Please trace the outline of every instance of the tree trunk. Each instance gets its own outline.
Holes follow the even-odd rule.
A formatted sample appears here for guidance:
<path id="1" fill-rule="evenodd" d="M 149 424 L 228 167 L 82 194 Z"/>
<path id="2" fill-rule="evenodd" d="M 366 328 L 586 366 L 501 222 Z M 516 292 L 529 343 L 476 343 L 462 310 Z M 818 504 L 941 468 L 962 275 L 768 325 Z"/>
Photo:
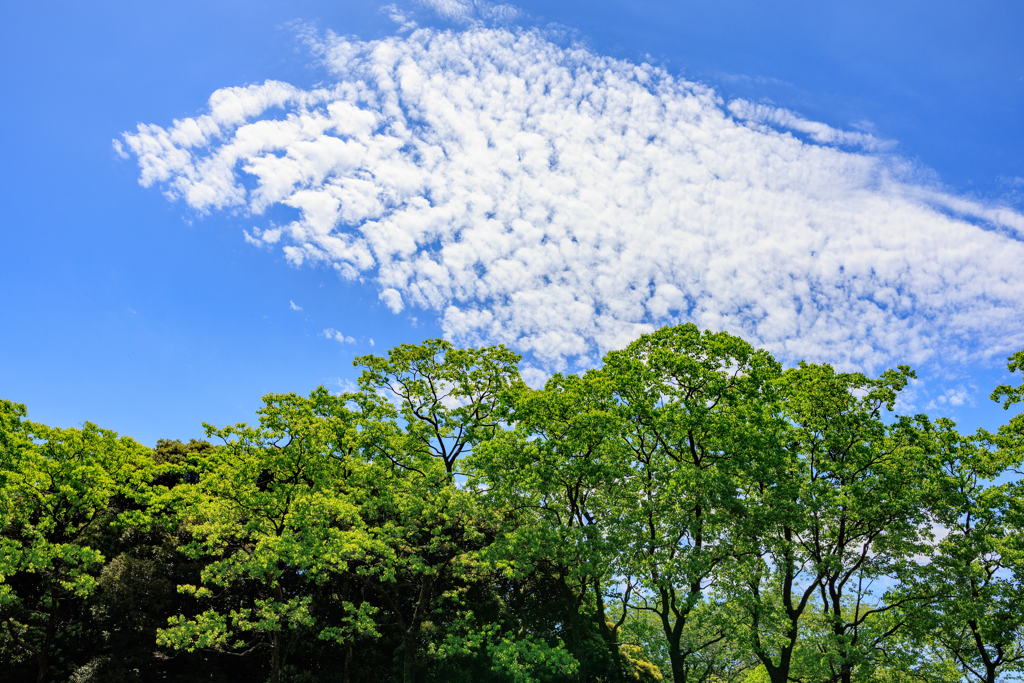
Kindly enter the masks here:
<path id="1" fill-rule="evenodd" d="M 56 599 L 54 602 L 49 613 L 45 635 L 43 643 L 39 647 L 36 656 L 38 666 L 37 683 L 45 683 L 48 672 L 48 656 L 51 645 L 55 635 L 56 617 L 59 605 Z"/>
<path id="2" fill-rule="evenodd" d="M 666 638 L 674 683 L 686 683 L 687 677 L 687 661 L 689 654 L 684 655 L 680 649 L 681 637 L 691 610 L 688 606 L 681 610 L 676 609 L 676 595 L 671 589 L 661 588 L 660 593 L 662 611 L 658 613 L 661 619 L 663 632 Z M 671 623 L 670 617 L 675 616 L 675 624 Z"/>
<path id="3" fill-rule="evenodd" d="M 788 683 L 789 678 L 788 674 L 790 667 L 788 657 L 786 657 L 786 662 L 777 666 L 766 666 L 771 683 Z"/>
<path id="4" fill-rule="evenodd" d="M 622 658 L 617 641 L 617 635 L 613 628 L 609 627 L 602 594 L 599 581 L 595 580 L 595 592 L 597 608 L 595 616 L 599 623 L 600 632 L 608 647 L 614 668 L 614 683 L 621 683 L 624 679 L 622 662 Z"/>
<path id="5" fill-rule="evenodd" d="M 404 639 L 403 678 L 403 683 L 414 683 L 415 643 L 412 637 L 406 635 Z"/>
<path id="6" fill-rule="evenodd" d="M 353 646 L 350 640 L 346 646 L 346 652 L 344 664 L 343 683 L 351 683 L 351 673 L 353 657 Z"/>
<path id="7" fill-rule="evenodd" d="M 685 659 L 679 651 L 678 642 L 674 643 L 670 642 L 669 653 L 673 679 L 673 683 L 686 683 L 686 664 Z"/>
<path id="8" fill-rule="evenodd" d="M 588 621 L 583 613 L 582 606 L 586 590 L 579 592 L 570 587 L 566 580 L 565 573 L 560 572 L 558 576 L 558 590 L 560 597 L 564 604 L 566 620 L 565 626 L 566 632 L 565 640 L 567 648 L 579 664 L 575 679 L 582 681 L 592 678 L 589 672 L 592 667 L 591 659 L 584 655 L 583 647 L 586 641 Z"/>
<path id="9" fill-rule="evenodd" d="M 672 670 L 673 683 L 687 683 L 687 656 L 683 655 L 680 646 L 682 633 L 688 613 L 684 614 L 676 614 L 676 621 L 674 625 L 669 622 L 670 604 L 674 604 L 675 597 L 663 588 L 661 594 L 663 612 L 660 614 L 664 633 L 668 646 L 670 663 Z"/>
<path id="10" fill-rule="evenodd" d="M 780 652 L 778 665 L 774 664 L 769 653 L 762 648 L 758 632 L 759 618 L 755 613 L 753 622 L 756 641 L 755 654 L 764 666 L 769 676 L 771 683 L 788 683 L 792 660 L 792 656 L 798 635 L 798 623 L 791 613 L 790 627 L 786 635 L 788 643 Z"/>
<path id="11" fill-rule="evenodd" d="M 36 683 L 45 683 L 46 677 L 48 670 L 48 658 L 45 650 L 40 650 L 36 657 L 38 668 Z"/>
<path id="12" fill-rule="evenodd" d="M 271 683 L 280 683 L 281 677 L 280 632 L 275 632 L 272 638 L 271 671 Z"/>

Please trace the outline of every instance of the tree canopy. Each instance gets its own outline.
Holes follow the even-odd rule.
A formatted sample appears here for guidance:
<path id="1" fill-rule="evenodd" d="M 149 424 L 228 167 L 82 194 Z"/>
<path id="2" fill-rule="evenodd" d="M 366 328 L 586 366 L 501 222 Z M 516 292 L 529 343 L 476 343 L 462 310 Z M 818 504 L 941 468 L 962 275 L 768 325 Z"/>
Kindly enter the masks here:
<path id="1" fill-rule="evenodd" d="M 680 324 L 643 336 L 583 373 L 553 375 L 538 389 L 520 379 L 518 355 L 501 346 L 464 350 L 438 338 L 355 359 L 363 374 L 354 393 L 267 394 L 253 424 L 205 425 L 206 440 L 162 440 L 152 449 L 92 424 L 69 430 L 31 422 L 25 405 L 0 400 L 0 680 L 49 681 L 398 681 L 774 683 L 1011 681 L 1024 674 L 1024 416 L 1010 411 L 1024 400 L 1024 386 L 1000 385 L 991 394 L 1010 416 L 998 430 L 961 434 L 949 419 L 895 414 L 898 396 L 915 374 L 904 365 L 874 377 L 804 362 L 789 369 L 739 337 Z M 1008 359 L 1010 373 L 1024 370 L 1023 350 Z"/>

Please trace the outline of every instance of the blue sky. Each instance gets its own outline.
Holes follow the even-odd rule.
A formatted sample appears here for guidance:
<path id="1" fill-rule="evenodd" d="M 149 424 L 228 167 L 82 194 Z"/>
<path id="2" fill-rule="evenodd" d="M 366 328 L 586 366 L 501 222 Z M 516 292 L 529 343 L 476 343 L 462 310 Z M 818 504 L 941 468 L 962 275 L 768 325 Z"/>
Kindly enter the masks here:
<path id="1" fill-rule="evenodd" d="M 355 378 L 352 357 L 443 334 L 468 342 L 504 341 L 526 351 L 533 374 L 580 367 L 652 326 L 686 319 L 740 333 L 790 361 L 802 357 L 873 369 L 909 361 L 923 375 L 905 406 L 992 428 L 1006 416 L 986 401 L 1008 350 L 1024 347 L 1024 279 L 1018 273 L 1024 238 L 1024 48 L 1018 38 L 1024 7 L 1012 2 L 942 3 L 606 2 L 498 5 L 447 0 L 386 6 L 376 2 L 29 3 L 7 9 L 0 40 L 4 52 L 2 134 L 4 334 L 0 335 L 0 396 L 28 404 L 31 418 L 61 426 L 93 421 L 144 441 L 200 436 L 202 420 L 218 424 L 250 419 L 262 393 L 344 386 Z"/>

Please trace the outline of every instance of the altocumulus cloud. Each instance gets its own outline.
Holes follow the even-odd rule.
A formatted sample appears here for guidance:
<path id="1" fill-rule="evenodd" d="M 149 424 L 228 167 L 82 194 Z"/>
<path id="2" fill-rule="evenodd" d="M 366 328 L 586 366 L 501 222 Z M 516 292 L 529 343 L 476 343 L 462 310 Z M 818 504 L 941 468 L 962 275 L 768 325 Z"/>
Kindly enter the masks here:
<path id="1" fill-rule="evenodd" d="M 664 324 L 685 321 L 746 336 L 789 360 L 803 358 L 869 369 L 894 361 L 969 360 L 1024 347 L 1023 215 L 913 183 L 897 159 L 876 153 L 888 144 L 867 134 L 840 131 L 788 112 L 742 101 L 725 103 L 711 88 L 673 78 L 663 70 L 556 45 L 538 31 L 475 27 L 457 33 L 418 29 L 406 36 L 366 42 L 331 35 L 313 40 L 316 53 L 335 78 L 332 85 L 306 91 L 280 82 L 218 90 L 211 96 L 208 113 L 163 126 L 144 124 L 114 145 L 138 157 L 142 186 L 156 185 L 200 212 L 223 209 L 259 215 L 274 204 L 292 207 L 297 219 L 245 235 L 253 242 L 279 244 L 292 264 L 330 264 L 346 278 L 372 277 L 384 303 L 397 313 L 410 306 L 437 311 L 446 336 L 467 343 L 507 343 L 549 369 L 593 362 L 597 354 Z"/>

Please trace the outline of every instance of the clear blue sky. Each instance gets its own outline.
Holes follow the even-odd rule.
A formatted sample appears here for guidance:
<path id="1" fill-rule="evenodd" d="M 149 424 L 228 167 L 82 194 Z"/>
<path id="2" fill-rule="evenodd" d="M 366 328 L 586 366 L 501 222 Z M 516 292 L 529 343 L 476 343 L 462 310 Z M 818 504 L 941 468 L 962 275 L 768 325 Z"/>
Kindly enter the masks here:
<path id="1" fill-rule="evenodd" d="M 340 388 L 355 378 L 352 357 L 446 333 L 456 340 L 505 341 L 527 351 L 537 373 L 580 366 L 652 325 L 689 319 L 744 334 L 791 361 L 801 356 L 872 367 L 912 361 L 925 379 L 907 405 L 992 428 L 1005 416 L 988 405 L 987 394 L 1005 375 L 998 361 L 1024 337 L 1024 227 L 1024 5 L 1018 2 L 520 2 L 513 7 L 445 0 L 382 7 L 379 2 L 206 2 L 78 2 L 9 4 L 0 27 L 2 174 L 0 397 L 28 404 L 31 419 L 69 427 L 90 420 L 143 441 L 201 436 L 201 424 L 250 420 L 263 392 Z M 297 133 L 264 155 L 272 169 L 260 177 L 243 169 L 253 155 L 226 167 L 243 198 L 229 194 L 201 164 L 241 140 L 248 124 L 320 112 L 348 97 L 336 88 L 399 62 L 418 66 L 413 80 L 392 86 L 370 79 L 354 106 L 375 116 L 363 142 L 370 153 L 350 169 L 316 176 L 312 160 L 325 139 Z M 156 129 L 210 113 L 208 100 L 218 89 L 251 85 L 270 98 L 269 79 L 321 98 L 311 104 L 300 95 L 226 123 L 193 148 L 193 171 L 174 169 L 140 187 L 140 163 L 166 164 L 177 148 L 146 152 Z M 485 103 L 496 70 L 514 80 L 552 79 L 544 93 Z M 261 204 L 257 197 L 287 172 L 277 160 L 303 155 L 303 180 Z M 328 233 L 318 232 L 312 200 L 341 197 Z M 396 96 L 411 132 L 403 140 L 385 104 Z M 379 208 L 357 208 L 358 181 L 372 184 Z M 584 95 L 558 95 L 557 84 L 583 87 Z M 427 149 L 444 149 L 443 161 L 425 162 Z M 390 41 L 391 58 L 366 41 Z M 490 142 L 474 148 L 476 126 Z M 497 181 L 473 176 L 501 168 Z M 418 197 L 435 213 L 415 213 Z M 335 141 L 358 137 L 331 128 Z M 531 154 L 549 155 L 534 170 Z M 187 195 L 185 181 L 207 194 Z"/>

